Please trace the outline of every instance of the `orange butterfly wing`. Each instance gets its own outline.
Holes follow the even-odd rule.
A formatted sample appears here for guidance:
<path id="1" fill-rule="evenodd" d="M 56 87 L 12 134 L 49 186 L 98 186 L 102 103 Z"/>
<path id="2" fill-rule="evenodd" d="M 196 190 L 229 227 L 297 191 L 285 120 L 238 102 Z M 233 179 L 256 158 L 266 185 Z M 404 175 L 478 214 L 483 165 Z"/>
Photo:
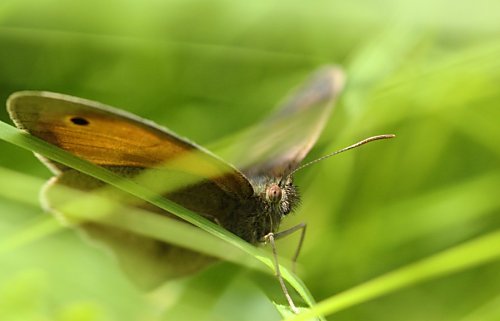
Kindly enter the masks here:
<path id="1" fill-rule="evenodd" d="M 16 126 L 73 154 L 101 166 L 152 168 L 160 168 L 170 163 L 176 170 L 214 181 L 219 188 L 239 198 L 251 197 L 253 190 L 251 184 L 238 170 L 201 147 L 153 123 L 126 112 L 92 101 L 55 93 L 26 91 L 13 94 L 8 101 L 8 110 Z M 65 166 L 48 161 L 56 170 L 64 170 Z"/>

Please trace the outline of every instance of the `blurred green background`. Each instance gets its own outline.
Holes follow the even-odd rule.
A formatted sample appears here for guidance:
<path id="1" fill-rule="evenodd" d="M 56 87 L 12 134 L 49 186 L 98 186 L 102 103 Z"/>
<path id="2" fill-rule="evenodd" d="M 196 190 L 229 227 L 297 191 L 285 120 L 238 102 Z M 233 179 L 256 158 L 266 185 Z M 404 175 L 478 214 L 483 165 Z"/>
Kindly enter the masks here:
<path id="1" fill-rule="evenodd" d="M 500 2 L 492 0 L 466 1 L 275 1 L 123 0 L 119 1 L 1 0 L 0 5 L 0 102 L 14 91 L 30 89 L 55 91 L 100 101 L 153 120 L 204 146 L 260 121 L 288 91 L 321 64 L 342 64 L 348 76 L 347 88 L 309 160 L 374 134 L 397 133 L 396 140 L 372 144 L 311 167 L 296 176 L 304 198 L 301 208 L 285 221 L 283 228 L 304 221 L 308 223 L 308 233 L 300 260 L 299 275 L 318 301 L 351 288 L 366 281 L 500 228 Z M 0 320 L 277 320 L 281 318 L 260 288 L 258 277 L 227 263 L 220 263 L 191 278 L 171 282 L 148 296 L 135 289 L 105 252 L 88 244 L 67 228 L 12 247 L 4 246 L 24 233 L 38 233 L 34 226 L 45 218 L 37 200 L 39 186 L 52 175 L 31 153 L 0 140 L 0 257 Z M 500 262 L 491 263 L 422 283 L 347 309 L 328 318 L 332 320 L 500 320 Z M 296 245 L 296 236 L 278 243 L 280 254 L 290 257 Z M 4 108 L 0 109 L 0 120 L 11 123 Z M 11 170 L 19 179 L 6 179 Z"/>

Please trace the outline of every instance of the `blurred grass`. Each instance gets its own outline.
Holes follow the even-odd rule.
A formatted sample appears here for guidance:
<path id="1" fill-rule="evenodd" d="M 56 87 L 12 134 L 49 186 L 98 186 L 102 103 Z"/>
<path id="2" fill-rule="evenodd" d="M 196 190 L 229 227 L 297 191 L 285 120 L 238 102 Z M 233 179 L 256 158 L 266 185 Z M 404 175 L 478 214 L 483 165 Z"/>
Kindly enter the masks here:
<path id="1" fill-rule="evenodd" d="M 298 174 L 297 181 L 303 194 L 303 206 L 285 222 L 285 227 L 307 220 L 309 227 L 298 273 L 318 301 L 365 283 L 376 277 L 494 232 L 500 227 L 498 194 L 500 146 L 499 108 L 500 57 L 500 4 L 496 1 L 318 1 L 306 4 L 298 1 L 140 1 L 74 2 L 58 0 L 5 0 L 0 3 L 0 101 L 4 101 L 12 91 L 31 89 L 51 90 L 101 101 L 136 113 L 157 122 L 205 146 L 260 120 L 283 95 L 318 65 L 333 62 L 345 66 L 349 79 L 346 91 L 310 159 L 376 133 L 395 132 L 398 140 L 372 145 L 332 159 Z M 131 286 L 108 255 L 80 240 L 71 230 L 63 230 L 0 256 L 0 319 L 5 320 L 166 320 L 178 318 L 211 320 L 280 319 L 276 311 L 244 271 L 228 264 L 219 264 L 191 278 L 172 282 L 146 297 Z M 500 263 L 494 262 L 415 285 L 331 315 L 331 320 L 494 320 L 499 319 Z M 0 202 L 0 233 L 2 242 L 40 219 L 40 209 L 35 205 L 37 185 L 27 185 L 25 195 L 3 196 Z M 0 166 L 43 179 L 51 175 L 30 153 L 0 141 Z M 280 254 L 288 257 L 296 245 L 293 238 L 278 243 Z M 5 110 L 0 108 L 0 120 L 8 121 Z M 16 183 L 1 176 L 1 185 Z M 33 200 L 23 204 L 18 198 Z"/>

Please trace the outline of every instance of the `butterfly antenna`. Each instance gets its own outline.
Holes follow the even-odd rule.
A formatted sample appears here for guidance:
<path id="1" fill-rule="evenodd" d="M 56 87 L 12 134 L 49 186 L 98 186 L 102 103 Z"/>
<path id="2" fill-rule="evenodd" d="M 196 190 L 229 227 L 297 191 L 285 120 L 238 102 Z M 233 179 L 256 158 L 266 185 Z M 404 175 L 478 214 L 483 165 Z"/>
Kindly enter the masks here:
<path id="1" fill-rule="evenodd" d="M 300 166 L 291 172 L 289 175 L 290 176 L 300 170 L 311 165 L 326 159 L 333 156 L 341 153 L 368 143 L 371 142 L 379 140 L 386 139 L 394 138 L 396 136 L 393 134 L 386 134 L 382 135 L 379 135 L 370 137 L 360 141 L 354 144 L 321 157 L 317 159 L 311 161 Z"/>

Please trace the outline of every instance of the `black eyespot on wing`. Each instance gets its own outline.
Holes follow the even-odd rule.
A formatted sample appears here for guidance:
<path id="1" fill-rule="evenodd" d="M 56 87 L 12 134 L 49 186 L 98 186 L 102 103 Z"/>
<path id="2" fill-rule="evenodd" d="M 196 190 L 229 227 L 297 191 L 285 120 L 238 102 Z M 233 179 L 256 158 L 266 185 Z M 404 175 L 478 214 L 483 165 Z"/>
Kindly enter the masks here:
<path id="1" fill-rule="evenodd" d="M 73 124 L 80 126 L 84 126 L 89 125 L 89 121 L 86 119 L 82 117 L 80 117 L 74 116 L 76 117 L 71 117 L 70 120 Z"/>

